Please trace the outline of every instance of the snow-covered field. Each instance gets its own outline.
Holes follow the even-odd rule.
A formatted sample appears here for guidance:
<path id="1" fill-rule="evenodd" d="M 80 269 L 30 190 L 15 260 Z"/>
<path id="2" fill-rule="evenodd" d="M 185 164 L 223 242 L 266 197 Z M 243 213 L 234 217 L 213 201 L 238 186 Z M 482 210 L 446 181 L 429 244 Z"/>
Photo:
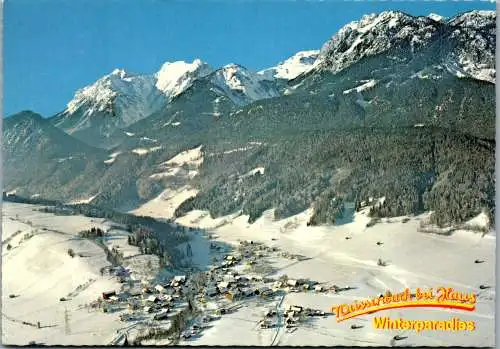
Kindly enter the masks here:
<path id="1" fill-rule="evenodd" d="M 408 337 L 396 343 L 400 345 L 457 346 L 492 346 L 494 342 L 495 280 L 495 233 L 483 234 L 459 230 L 449 237 L 418 232 L 418 225 L 428 215 L 385 219 L 371 227 L 365 227 L 369 220 L 366 209 L 355 215 L 353 222 L 335 227 L 308 227 L 307 222 L 311 214 L 310 210 L 285 220 L 275 221 L 271 209 L 252 225 L 247 223 L 248 216 L 236 215 L 212 219 L 207 212 L 193 211 L 176 221 L 182 225 L 204 228 L 219 240 L 234 244 L 247 239 L 263 242 L 289 252 L 304 255 L 310 260 L 285 262 L 276 260 L 273 266 L 278 269 L 277 274 L 286 274 L 290 278 L 308 278 L 328 285 L 349 286 L 354 289 L 336 294 L 330 293 L 288 293 L 284 300 L 285 305 L 294 304 L 329 311 L 331 306 L 374 297 L 389 290 L 394 293 L 405 289 L 451 287 L 461 292 L 475 292 L 478 296 L 477 309 L 472 312 L 427 308 L 389 310 L 359 317 L 339 323 L 332 317 L 321 319 L 311 325 L 298 326 L 296 332 L 290 333 L 282 329 L 277 336 L 273 329 L 260 329 L 256 324 L 261 317 L 253 305 L 244 306 L 235 313 L 218 321 L 199 338 L 189 340 L 190 345 L 269 345 L 274 341 L 274 345 L 337 345 L 386 346 L 394 344 L 393 337 L 397 335 Z M 457 317 L 465 321 L 473 320 L 477 326 L 474 332 L 423 331 L 418 334 L 411 330 L 376 330 L 372 323 L 373 316 L 388 316 L 394 319 L 447 320 Z M 389 263 L 385 267 L 376 265 L 379 258 Z M 362 325 L 361 329 L 350 329 L 353 324 Z M 482 222 L 484 217 L 478 216 L 473 222 Z M 486 285 L 491 288 L 480 290 L 479 285 Z M 485 263 L 474 263 L 477 258 Z"/>
<path id="2" fill-rule="evenodd" d="M 344 224 L 335 226 L 307 227 L 312 210 L 278 221 L 274 220 L 271 209 L 253 224 L 247 224 L 248 217 L 239 214 L 213 219 L 205 211 L 192 211 L 176 220 L 177 224 L 204 229 L 214 241 L 236 245 L 245 240 L 252 240 L 291 254 L 299 254 L 307 258 L 300 260 L 291 260 L 273 254 L 267 257 L 268 264 L 274 269 L 269 276 L 287 275 L 289 279 L 311 279 L 328 288 L 334 285 L 351 289 L 339 292 L 287 292 L 283 298 L 267 301 L 250 298 L 243 300 L 239 308 L 215 321 L 200 335 L 178 343 L 182 345 L 238 345 L 327 346 L 331 345 L 382 346 L 398 345 L 441 346 L 492 346 L 494 342 L 495 256 L 495 232 L 486 234 L 465 230 L 457 230 L 449 236 L 419 232 L 419 225 L 428 215 L 384 219 L 372 226 L 366 227 L 370 219 L 365 208 Z M 131 246 L 127 244 L 126 233 L 117 228 L 109 230 L 110 222 L 78 216 L 65 217 L 33 211 L 34 206 L 5 203 L 3 209 L 3 342 L 7 344 L 26 344 L 29 340 L 47 344 L 107 344 L 125 324 L 121 323 L 116 315 L 88 311 L 84 306 L 95 300 L 104 290 L 119 290 L 118 282 L 99 273 L 101 267 L 109 265 L 101 248 L 89 241 L 73 239 L 74 234 L 91 226 L 104 226 L 112 236 L 107 243 L 109 248 L 116 247 L 123 252 L 134 279 L 152 279 L 155 273 L 146 267 L 150 263 Z M 477 294 L 476 310 L 471 312 L 433 308 L 394 309 L 361 316 L 338 323 L 334 316 L 319 317 L 314 321 L 299 324 L 293 331 L 284 327 L 262 329 L 259 324 L 268 308 L 284 309 L 292 304 L 328 312 L 332 306 L 367 299 L 389 291 L 394 293 L 409 289 L 442 287 L 452 287 L 460 292 Z M 382 330 L 373 328 L 372 318 L 376 316 L 421 320 L 449 320 L 456 317 L 462 320 L 475 322 L 476 331 L 442 331 Z M 161 218 L 171 218 L 175 207 L 195 192 L 183 187 L 178 190 L 169 189 L 133 213 Z M 198 234 L 190 243 L 194 252 L 192 261 L 199 266 L 209 265 L 212 259 L 207 239 Z M 167 162 L 170 167 L 199 164 L 200 156 L 192 151 Z M 487 223 L 487 216 L 481 214 L 464 225 L 479 227 Z M 71 258 L 66 251 L 70 248 L 84 256 Z M 167 344 L 164 338 L 161 343 L 150 340 L 148 344 Z M 385 260 L 386 266 L 377 265 L 377 259 Z M 65 320 L 65 309 L 69 309 L 69 321 Z M 59 297 L 69 297 L 67 302 L 60 302 Z M 396 335 L 402 336 L 403 340 L 393 341 Z M 39 320 L 42 328 L 36 328 Z"/>
<path id="3" fill-rule="evenodd" d="M 173 180 L 176 185 L 172 185 L 167 188 L 154 199 L 145 203 L 131 212 L 133 214 L 165 218 L 173 217 L 175 209 L 183 202 L 189 198 L 197 194 L 197 190 L 191 187 L 187 182 L 197 175 L 199 166 L 203 163 L 203 155 L 201 150 L 202 146 L 184 151 L 158 166 L 155 173 L 150 176 L 151 179 L 160 179 L 165 178 Z"/>
<path id="4" fill-rule="evenodd" d="M 90 312 L 85 306 L 98 298 L 103 291 L 119 290 L 120 284 L 114 279 L 100 274 L 100 268 L 108 265 L 104 250 L 88 240 L 73 239 L 76 233 L 94 226 L 105 226 L 104 220 L 75 216 L 60 216 L 34 211 L 35 206 L 19 204 L 3 203 L 2 216 L 2 343 L 12 345 L 25 345 L 32 341 L 49 345 L 99 345 L 106 344 L 118 328 L 123 327 L 117 317 L 99 312 Z M 81 256 L 70 257 L 68 253 L 69 248 Z M 60 297 L 66 297 L 68 301 L 60 301 Z"/>

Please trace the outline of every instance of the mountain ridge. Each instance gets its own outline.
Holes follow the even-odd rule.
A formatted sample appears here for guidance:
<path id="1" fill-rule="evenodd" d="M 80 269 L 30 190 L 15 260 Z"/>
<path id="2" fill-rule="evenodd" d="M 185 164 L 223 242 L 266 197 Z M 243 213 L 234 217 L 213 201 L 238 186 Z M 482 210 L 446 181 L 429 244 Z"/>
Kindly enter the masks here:
<path id="1" fill-rule="evenodd" d="M 214 70 L 201 60 L 179 63 L 181 74 L 168 74 L 162 85 L 169 95 L 151 115 L 135 120 L 126 126 L 98 124 L 71 136 L 56 127 L 53 119 L 46 119 L 52 128 L 66 135 L 69 143 L 73 138 L 101 148 L 99 136 L 109 139 L 108 150 L 85 148 L 79 161 L 71 153 L 75 146 L 56 147 L 53 157 L 24 158 L 15 152 L 17 142 L 12 139 L 8 159 L 8 189 L 23 188 L 27 196 L 39 194 L 51 199 L 95 197 L 95 203 L 106 207 L 123 207 L 156 197 L 163 190 L 186 182 L 200 192 L 196 198 L 181 205 L 178 215 L 193 208 L 207 210 L 214 216 L 242 210 L 254 220 L 266 209 L 277 208 L 277 219 L 313 206 L 315 211 L 314 225 L 334 221 L 342 206 L 330 205 L 334 197 L 340 203 L 385 196 L 387 204 L 378 214 L 412 214 L 425 209 L 435 210 L 440 223 L 464 219 L 484 209 L 491 213 L 495 207 L 491 165 L 494 161 L 494 152 L 488 144 L 495 140 L 495 84 L 488 80 L 474 78 L 484 70 L 493 68 L 490 53 L 496 34 L 491 32 L 492 18 L 489 13 L 460 14 L 449 19 L 419 18 L 399 13 L 387 13 L 383 15 L 367 15 L 358 23 L 348 23 L 319 51 L 302 51 L 269 70 L 254 72 L 234 63 Z M 207 155 L 197 176 L 189 180 L 168 174 L 154 175 L 158 166 L 182 151 L 201 146 Z M 134 83 L 139 75 L 116 69 L 111 75 L 121 83 Z M 103 104 L 102 114 L 93 114 L 99 120 L 114 119 Z M 12 137 L 20 131 L 8 123 L 3 134 Z M 82 115 L 76 115 L 78 123 L 89 107 L 84 103 L 77 105 Z M 260 175 L 240 177 L 256 168 L 265 168 Z M 30 142 L 26 152 L 36 154 L 37 142 Z M 175 62 L 167 62 L 163 73 L 175 67 Z M 58 133 L 50 143 L 56 145 L 62 134 Z M 479 52 L 484 38 L 487 48 Z M 280 79 L 281 73 L 292 79 Z M 442 202 L 443 195 L 451 199 Z"/>

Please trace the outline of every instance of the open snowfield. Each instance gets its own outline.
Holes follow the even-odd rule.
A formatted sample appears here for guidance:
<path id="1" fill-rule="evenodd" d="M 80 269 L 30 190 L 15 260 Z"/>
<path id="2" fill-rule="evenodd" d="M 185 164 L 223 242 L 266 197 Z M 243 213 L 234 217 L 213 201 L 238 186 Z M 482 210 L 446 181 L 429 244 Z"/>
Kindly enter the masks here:
<path id="1" fill-rule="evenodd" d="M 110 265 L 102 248 L 88 240 L 73 239 L 76 233 L 94 226 L 103 228 L 107 225 L 102 219 L 93 219 L 81 216 L 60 216 L 34 211 L 37 206 L 11 203 L 3 203 L 2 216 L 2 343 L 12 345 L 25 345 L 32 341 L 49 345 L 102 345 L 108 343 L 117 329 L 123 327 L 117 316 L 96 311 L 90 312 L 85 306 L 98 298 L 103 291 L 120 290 L 120 284 L 109 276 L 101 276 L 100 271 L 101 267 Z M 68 255 L 68 249 L 72 249 L 77 255 L 73 258 Z M 66 297 L 68 301 L 60 301 L 60 297 Z M 68 321 L 64 321 L 67 308 Z M 41 328 L 36 328 L 39 321 Z"/>
<path id="2" fill-rule="evenodd" d="M 153 179 L 169 178 L 173 183 L 154 199 L 145 203 L 131 212 L 132 214 L 156 217 L 165 218 L 169 218 L 173 217 L 176 208 L 183 202 L 191 197 L 196 195 L 198 191 L 189 185 L 187 182 L 198 174 L 198 169 L 203 161 L 203 155 L 201 151 L 202 146 L 184 151 L 178 154 L 167 161 L 158 165 L 156 172 L 149 177 Z"/>
<path id="3" fill-rule="evenodd" d="M 205 211 L 193 211 L 176 220 L 178 224 L 205 229 L 214 241 L 236 245 L 243 240 L 253 240 L 287 253 L 304 255 L 304 260 L 290 260 L 275 254 L 268 255 L 265 260 L 273 268 L 270 277 L 286 274 L 289 279 L 308 279 L 316 281 L 326 288 L 335 285 L 352 289 L 339 292 L 290 292 L 268 301 L 254 298 L 244 299 L 235 310 L 215 321 L 198 336 L 182 341 L 179 345 L 235 345 L 326 346 L 331 345 L 382 346 L 399 345 L 440 346 L 492 346 L 494 342 L 495 254 L 495 233 L 484 234 L 460 230 L 449 236 L 420 233 L 417 228 L 426 215 L 385 219 L 371 227 L 366 226 L 370 220 L 365 209 L 355 215 L 352 221 L 333 227 L 308 227 L 307 222 L 311 214 L 310 210 L 284 220 L 275 221 L 271 209 L 253 224 L 247 224 L 248 216 L 235 215 L 213 219 Z M 75 233 L 97 225 L 108 231 L 107 248 L 117 247 L 128 261 L 127 267 L 134 279 L 152 279 L 156 272 L 147 268 L 148 261 L 127 243 L 126 233 L 108 221 L 77 216 L 57 216 L 32 210 L 38 206 L 6 203 L 3 208 L 3 315 L 3 344 L 25 344 L 31 341 L 48 344 L 69 344 L 104 345 L 109 343 L 124 326 L 116 314 L 106 314 L 98 311 L 90 312 L 84 306 L 95 300 L 103 291 L 121 289 L 116 279 L 100 275 L 100 268 L 109 265 L 102 248 L 90 241 L 74 239 Z M 332 306 L 373 297 L 389 290 L 394 293 L 419 287 L 436 289 L 441 286 L 452 287 L 461 292 L 475 292 L 478 298 L 476 310 L 472 312 L 434 308 L 394 309 L 361 316 L 338 323 L 335 316 L 317 317 L 313 320 L 301 323 L 293 330 L 281 326 L 263 330 L 259 324 L 267 310 L 276 309 L 282 311 L 291 304 L 329 312 Z M 447 320 L 456 317 L 464 321 L 474 321 L 477 329 L 472 332 L 382 330 L 373 328 L 372 320 L 374 316 L 420 320 Z M 190 242 L 193 252 L 192 262 L 202 267 L 211 263 L 210 247 L 206 237 L 196 234 Z M 156 208 L 148 213 L 158 218 L 171 217 L 172 203 L 181 201 L 179 195 L 173 193 L 165 200 L 156 199 L 146 204 Z M 485 217 L 479 216 L 470 223 L 480 227 Z M 71 258 L 66 251 L 70 248 L 83 256 Z M 169 344 L 166 339 L 159 341 L 149 340 L 148 344 Z M 379 258 L 387 262 L 387 266 L 376 265 Z M 403 340 L 393 341 L 395 335 L 402 336 Z M 68 297 L 69 301 L 58 301 L 62 297 Z M 65 322 L 65 309 L 70 317 Z M 488 285 L 487 289 L 480 289 L 479 285 Z M 360 326 L 352 330 L 351 325 Z"/>
<path id="4" fill-rule="evenodd" d="M 489 346 L 494 344 L 495 278 L 495 233 L 483 234 L 460 230 L 449 236 L 429 234 L 418 232 L 419 224 L 427 215 L 386 219 L 371 227 L 365 227 L 369 220 L 366 209 L 355 215 L 353 222 L 333 227 L 306 227 L 311 212 L 307 211 L 285 220 L 275 221 L 271 209 L 252 225 L 247 223 L 248 216 L 231 216 L 211 219 L 207 212 L 193 211 L 176 221 L 183 225 L 204 228 L 218 240 L 234 244 L 241 240 L 252 239 L 291 253 L 300 254 L 310 258 L 303 261 L 285 261 L 281 259 L 272 262 L 278 274 L 286 274 L 290 278 L 309 278 L 327 285 L 349 286 L 354 289 L 338 293 L 290 293 L 285 296 L 284 306 L 296 304 L 328 312 L 331 306 L 374 297 L 389 290 L 394 293 L 405 289 L 451 287 L 461 292 L 475 292 L 478 296 L 476 310 L 472 312 L 426 308 L 388 310 L 363 316 L 337 323 L 335 317 L 328 317 L 306 325 L 300 325 L 294 333 L 288 333 L 283 327 L 276 336 L 275 329 L 261 329 L 256 325 L 260 317 L 251 315 L 256 311 L 252 305 L 244 306 L 229 318 L 223 318 L 199 338 L 189 340 L 190 345 L 318 345 L 356 345 Z M 472 332 L 423 331 L 418 334 L 411 330 L 376 330 L 371 322 L 374 316 L 420 320 L 448 320 L 454 317 L 475 322 L 476 330 Z M 379 258 L 389 263 L 384 267 L 376 265 Z M 408 337 L 396 342 L 392 341 L 395 335 Z M 364 326 L 357 329 L 350 329 L 353 324 Z M 479 285 L 486 285 L 491 288 L 480 290 Z M 473 263 L 477 258 L 485 263 Z"/>

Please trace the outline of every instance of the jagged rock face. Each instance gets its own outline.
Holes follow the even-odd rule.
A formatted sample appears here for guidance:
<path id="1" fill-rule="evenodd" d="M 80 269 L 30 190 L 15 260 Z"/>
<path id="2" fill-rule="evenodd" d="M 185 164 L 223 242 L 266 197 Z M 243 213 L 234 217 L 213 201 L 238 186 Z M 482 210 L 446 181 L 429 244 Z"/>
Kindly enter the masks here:
<path id="1" fill-rule="evenodd" d="M 474 11 L 457 16 L 448 22 L 451 31 L 450 38 L 457 43 L 455 48 L 448 56 L 449 60 L 462 70 L 462 74 L 473 77 L 477 79 L 495 83 L 496 71 L 495 62 L 496 40 L 496 13 L 492 11 Z"/>
<path id="2" fill-rule="evenodd" d="M 485 80 L 494 83 L 495 69 L 494 63 L 496 34 L 495 29 L 496 14 L 492 11 L 475 11 L 454 17 L 447 21 L 434 17 L 415 17 L 399 12 L 388 11 L 378 14 L 366 15 L 358 21 L 351 22 L 345 26 L 322 47 L 316 65 L 317 69 L 325 69 L 336 73 L 367 57 L 378 55 L 392 48 L 401 47 L 401 53 L 416 52 L 426 47 L 437 40 L 446 40 L 451 47 L 451 51 L 443 50 L 443 62 L 434 62 L 443 64 L 459 76 L 469 76 L 476 79 Z"/>
<path id="3" fill-rule="evenodd" d="M 383 12 L 378 15 L 373 14 L 363 16 L 360 21 L 354 21 L 346 25 L 323 46 L 320 52 L 318 67 L 330 69 L 333 72 L 338 72 L 368 56 L 374 56 L 404 42 L 410 41 L 412 47 L 416 47 L 422 42 L 425 37 L 430 37 L 437 29 L 440 23 L 426 17 L 415 18 L 400 12 Z"/>

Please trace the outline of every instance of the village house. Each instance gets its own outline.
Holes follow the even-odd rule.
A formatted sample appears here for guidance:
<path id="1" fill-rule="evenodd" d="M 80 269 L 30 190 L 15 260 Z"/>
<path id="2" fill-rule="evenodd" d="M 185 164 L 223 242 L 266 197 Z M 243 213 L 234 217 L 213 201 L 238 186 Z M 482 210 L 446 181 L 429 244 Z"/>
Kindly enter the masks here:
<path id="1" fill-rule="evenodd" d="M 217 284 L 219 285 L 217 285 L 219 289 L 225 289 L 229 288 L 229 287 L 231 283 L 228 281 L 223 281 L 219 283 Z"/>
<path id="2" fill-rule="evenodd" d="M 269 310 L 268 310 L 265 316 L 268 318 L 270 318 L 276 316 L 277 314 L 276 310 L 272 309 L 271 309 Z"/>
<path id="3" fill-rule="evenodd" d="M 179 276 L 175 276 L 173 280 L 176 282 L 178 282 L 180 284 L 185 282 L 186 281 L 186 277 L 185 275 L 181 275 Z"/>
<path id="4" fill-rule="evenodd" d="M 129 312 L 133 312 L 133 311 L 138 309 L 139 307 L 139 303 L 135 300 L 130 300 L 127 305 L 127 309 L 128 307 Z"/>
<path id="5" fill-rule="evenodd" d="M 209 297 L 212 297 L 217 295 L 218 293 L 218 289 L 215 287 L 208 287 L 205 291 L 205 295 Z"/>
<path id="6" fill-rule="evenodd" d="M 226 298 L 232 301 L 239 299 L 241 296 L 241 292 L 238 290 L 231 290 L 227 292 L 225 296 L 226 296 Z"/>
<path id="7" fill-rule="evenodd" d="M 302 306 L 290 305 L 289 308 L 289 310 L 291 310 L 299 313 L 303 311 L 303 307 Z"/>
<path id="8" fill-rule="evenodd" d="M 106 291 L 108 292 L 103 292 L 102 295 L 102 299 L 105 300 L 109 300 L 111 296 L 116 296 L 116 292 L 114 291 Z"/>
<path id="9" fill-rule="evenodd" d="M 164 293 L 165 291 L 165 287 L 162 287 L 164 286 L 157 284 L 159 285 L 157 285 L 153 288 L 159 293 Z"/>
<path id="10" fill-rule="evenodd" d="M 155 303 L 159 302 L 159 298 L 155 295 L 152 295 L 147 298 L 147 302 L 154 303 Z"/>
<path id="11" fill-rule="evenodd" d="M 254 295 L 254 290 L 253 290 L 249 288 L 245 288 L 241 290 L 242 295 L 245 297 L 250 297 Z"/>
<path id="12" fill-rule="evenodd" d="M 163 310 L 163 311 L 158 312 L 160 313 L 155 314 L 153 319 L 157 321 L 165 319 L 168 317 L 168 311 Z"/>
<path id="13" fill-rule="evenodd" d="M 298 285 L 298 281 L 293 279 L 289 279 L 288 281 L 287 279 L 287 285 L 292 287 L 296 287 Z"/>
<path id="14" fill-rule="evenodd" d="M 266 297 L 272 295 L 273 293 L 272 289 L 266 286 L 259 288 L 259 293 L 261 297 Z"/>
<path id="15" fill-rule="evenodd" d="M 161 296 L 160 295 L 160 299 L 166 302 L 172 302 L 173 300 L 173 299 L 172 295 L 165 294 Z"/>

